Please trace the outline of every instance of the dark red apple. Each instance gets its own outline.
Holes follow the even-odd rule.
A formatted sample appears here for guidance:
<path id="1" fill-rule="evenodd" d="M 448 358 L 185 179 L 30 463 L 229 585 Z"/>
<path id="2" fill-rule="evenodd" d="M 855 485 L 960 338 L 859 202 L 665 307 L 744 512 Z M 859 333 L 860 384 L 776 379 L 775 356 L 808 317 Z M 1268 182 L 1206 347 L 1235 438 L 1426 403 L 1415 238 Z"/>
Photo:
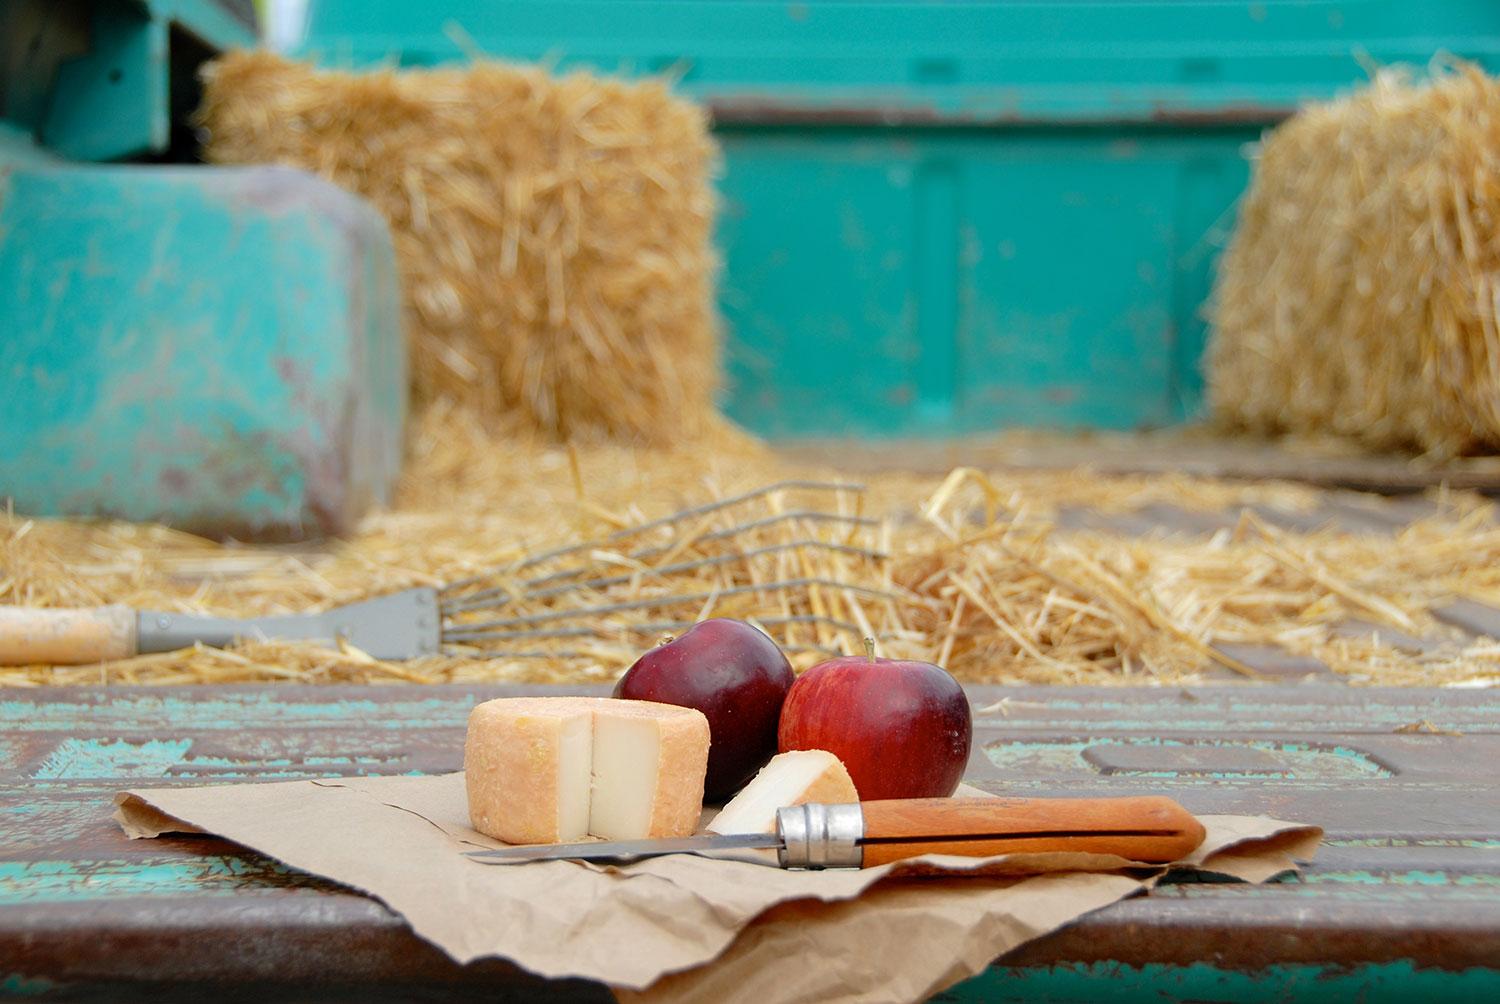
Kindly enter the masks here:
<path id="1" fill-rule="evenodd" d="M 779 730 L 779 751 L 821 749 L 835 754 L 846 766 L 861 800 L 950 796 L 963 778 L 973 737 L 970 704 L 957 681 L 943 669 L 930 663 L 857 657 L 835 658 L 812 667 L 796 680 L 783 706 Z"/>
<path id="2" fill-rule="evenodd" d="M 707 717 L 710 730 L 710 745 L 704 798 L 713 802 L 736 793 L 775 753 L 781 708 L 794 679 L 792 668 L 775 642 L 757 628 L 740 621 L 717 617 L 694 625 L 682 635 L 643 654 L 620 679 L 613 692 L 615 697 L 659 702 L 698 709 Z"/>

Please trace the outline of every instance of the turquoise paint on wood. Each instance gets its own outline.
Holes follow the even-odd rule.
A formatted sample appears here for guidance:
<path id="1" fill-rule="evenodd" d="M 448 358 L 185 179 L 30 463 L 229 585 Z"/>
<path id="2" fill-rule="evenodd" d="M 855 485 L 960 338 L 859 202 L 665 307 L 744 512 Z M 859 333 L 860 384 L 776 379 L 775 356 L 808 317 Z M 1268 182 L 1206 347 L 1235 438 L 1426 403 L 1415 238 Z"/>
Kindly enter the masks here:
<path id="1" fill-rule="evenodd" d="M 30 775 L 58 746 L 111 751 L 97 760 L 102 770 L 139 770 L 131 748 L 193 736 L 173 774 L 219 765 L 254 771 L 326 764 L 344 775 L 376 754 L 414 754 L 425 744 L 461 746 L 464 717 L 476 701 L 499 695 L 495 689 L 448 686 L 427 690 L 368 687 L 242 687 L 205 690 L 79 689 L 8 693 L 0 706 L 0 727 L 27 757 L 0 801 L 0 842 L 13 860 L 0 863 L 0 905 L 17 910 L 44 903 L 48 915 L 86 917 L 92 906 L 108 902 L 152 917 L 187 898 L 246 903 L 245 896 L 276 895 L 253 905 L 292 919 L 323 908 L 340 889 L 259 857 L 193 841 L 97 843 L 114 793 L 129 784 L 106 776 L 38 791 Z M 1265 732 L 1250 748 L 1269 756 L 1311 757 L 1369 776 L 1373 771 L 1354 745 L 1398 743 L 1450 751 L 1496 734 L 1495 702 L 1460 691 L 1369 687 L 1357 701 L 1343 701 L 1334 688 L 1246 687 L 1226 685 L 1163 691 L 1080 688 L 972 688 L 970 698 L 980 709 L 981 745 L 1098 735 L 1097 742 L 1173 752 L 1216 732 Z M 1494 998 L 1500 973 L 1493 967 L 1447 971 L 1388 962 L 1341 967 L 1288 964 L 1275 960 L 1307 957 L 1307 945 L 1283 929 L 1264 944 L 1263 961 L 1237 969 L 1226 964 L 1122 966 L 1106 962 L 1039 967 L 1002 966 L 938 997 L 938 1001 L 1301 1001 L 1489 1000 Z M 1344 931 L 1359 958 L 1385 959 L 1390 919 L 1412 905 L 1470 915 L 1475 903 L 1492 913 L 1500 874 L 1486 855 L 1454 856 L 1442 871 L 1370 854 L 1345 867 L 1314 863 L 1295 880 L 1253 888 L 1198 882 L 1161 887 L 1152 895 L 1177 912 L 1197 904 L 1232 904 L 1228 916 L 1254 917 L 1259 905 L 1283 904 L 1325 945 L 1330 918 L 1372 918 Z M 1376 826 L 1329 840 L 1333 848 L 1412 846 L 1494 848 L 1492 836 L 1458 837 L 1430 814 L 1423 817 L 1447 836 L 1407 838 Z M 1441 787 L 1423 784 L 1424 769 L 1405 764 L 1388 784 L 1405 788 L 1395 804 L 1433 808 Z M 1465 736 L 1392 735 L 1394 728 L 1423 716 L 1452 726 Z M 1261 778 L 1253 801 L 1285 806 L 1291 778 Z M 1069 772 L 1050 768 L 1016 771 L 1016 779 L 1057 786 Z M 1220 909 L 1213 914 L 1225 940 L 1255 936 L 1256 924 L 1227 923 Z M 1217 779 L 1161 782 L 1183 798 Z M 1426 930 L 1412 950 L 1443 957 Z M 1331 732 L 1346 738 L 1313 743 L 1294 734 Z M 1321 790 L 1332 794 L 1351 779 L 1335 772 Z M 1244 746 L 1244 738 L 1224 737 L 1213 746 Z M 1150 901 L 1135 900 L 1113 909 L 1138 910 Z M 1411 824 L 1392 812 L 1391 826 Z M 1489 789 L 1469 788 L 1476 801 Z M 1316 818 L 1298 809 L 1290 818 Z M 1185 706 L 1197 717 L 1178 717 Z"/>
<path id="2" fill-rule="evenodd" d="M 211 534 L 293 537 L 348 530 L 369 504 L 387 500 L 399 466 L 406 388 L 394 252 L 384 223 L 365 202 L 307 174 L 282 168 L 110 168 L 18 165 L 0 173 L 0 372 L 10 391 L 0 399 L 0 492 L 24 512 L 152 519 Z"/>
<path id="3" fill-rule="evenodd" d="M 1206 735 L 1200 739 L 1188 740 L 1151 737 L 1084 738 L 1064 740 L 1023 738 L 985 746 L 983 752 L 990 761 L 1002 770 L 1043 769 L 1056 778 L 1098 775 L 1099 769 L 1085 757 L 1085 752 L 1122 748 L 1147 752 L 1144 757 L 1137 756 L 1137 766 L 1109 772 L 1122 776 L 1167 778 L 1182 775 L 1212 778 L 1217 784 L 1242 783 L 1253 786 L 1270 777 L 1286 780 L 1357 780 L 1393 776 L 1390 770 L 1363 751 L 1342 746 L 1278 740 L 1235 739 L 1223 740 Z M 1209 770 L 1179 771 L 1164 763 L 1153 768 L 1149 751 L 1153 749 L 1193 751 L 1230 750 L 1264 753 L 1252 766 L 1228 773 Z"/>
<path id="4" fill-rule="evenodd" d="M 1334 1004 L 1347 1001 L 1362 1004 L 1408 1004 L 1413 1001 L 1442 1001 L 1446 1004 L 1486 1004 L 1500 998 L 1500 968 L 1447 971 L 1414 967 L 1408 962 L 1346 966 L 1278 964 L 1247 972 L 1221 969 L 1211 964 L 1130 966 L 1113 963 L 1074 964 L 1051 967 L 995 967 L 931 999 L 937 1004 L 995 1004 L 1023 1000 L 1032 1004 L 1093 1004 L 1104 999 L 1119 1004 L 1160 1004 L 1164 1001 L 1192 1001 L 1204 1004 Z"/>
<path id="5" fill-rule="evenodd" d="M 474 46 L 492 56 L 635 75 L 668 72 L 679 91 L 714 108 L 726 160 L 719 238 L 726 262 L 720 298 L 729 336 L 727 412 L 756 432 L 776 437 L 953 435 L 1013 426 L 1129 428 L 1172 424 L 1197 413 L 1202 397 L 1203 308 L 1248 170 L 1243 148 L 1301 101 L 1329 96 L 1366 78 L 1359 59 L 1425 65 L 1441 51 L 1500 67 L 1500 6 L 1486 1 L 1327 0 L 1152 3 L 591 2 L 578 0 L 411 4 L 325 0 L 315 6 L 306 51 L 328 65 L 428 65 L 466 58 Z"/>
<path id="6" fill-rule="evenodd" d="M 125 740 L 105 740 L 71 737 L 62 741 L 44 760 L 31 776 L 38 780 L 72 780 L 88 778 L 158 778 L 166 775 L 171 768 L 181 763 L 191 746 L 191 739 L 155 739 L 136 742 Z"/>
<path id="7" fill-rule="evenodd" d="M 214 855 L 201 855 L 192 857 L 86 861 L 65 860 L 0 861 L 0 907 L 39 902 L 70 902 L 142 897 L 261 895 L 308 881 L 306 874 L 288 868 L 269 858 Z"/>
<path id="8" fill-rule="evenodd" d="M 0 973 L 0 996 L 28 997 L 48 994 L 58 989 L 59 985 L 54 981 L 43 978 L 33 977 L 18 973 Z"/>

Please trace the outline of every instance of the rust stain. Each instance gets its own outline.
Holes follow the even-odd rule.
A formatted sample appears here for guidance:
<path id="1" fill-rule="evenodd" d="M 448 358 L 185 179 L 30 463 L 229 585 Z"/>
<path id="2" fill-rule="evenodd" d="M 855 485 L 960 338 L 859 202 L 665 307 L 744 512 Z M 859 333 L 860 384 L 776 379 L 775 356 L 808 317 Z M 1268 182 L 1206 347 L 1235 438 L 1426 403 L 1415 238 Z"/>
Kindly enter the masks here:
<path id="1" fill-rule="evenodd" d="M 1150 119 L 1154 123 L 1171 125 L 1196 126 L 1275 124 L 1290 118 L 1296 111 L 1294 106 L 1247 103 L 1232 104 L 1210 109 L 1199 109 L 1171 107 L 1159 103 L 1153 106 Z"/>
<path id="2" fill-rule="evenodd" d="M 1295 106 L 1239 103 L 1212 108 L 1183 108 L 1155 102 L 1145 114 L 1118 113 L 1072 116 L 1030 113 L 1015 109 L 976 111 L 949 111 L 926 105 L 869 103 L 817 104 L 774 96 L 742 94 L 729 97 L 710 98 L 707 103 L 715 125 L 788 125 L 922 127 L 1126 126 L 1146 124 L 1193 127 L 1212 126 L 1272 125 L 1288 119 L 1295 111 Z"/>
<path id="3" fill-rule="evenodd" d="M 168 467 L 163 469 L 159 477 L 160 482 L 164 490 L 171 495 L 183 496 L 189 493 L 191 485 L 191 479 L 187 472 L 178 467 Z"/>

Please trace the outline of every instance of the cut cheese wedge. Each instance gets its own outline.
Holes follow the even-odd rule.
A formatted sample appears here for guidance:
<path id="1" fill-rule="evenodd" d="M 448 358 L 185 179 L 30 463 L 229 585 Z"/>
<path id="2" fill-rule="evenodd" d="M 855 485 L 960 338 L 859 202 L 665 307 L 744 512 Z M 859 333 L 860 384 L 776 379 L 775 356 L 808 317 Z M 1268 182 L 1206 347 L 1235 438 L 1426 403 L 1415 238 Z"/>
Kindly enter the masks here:
<path id="1" fill-rule="evenodd" d="M 723 834 L 768 833 L 776 831 L 776 809 L 810 803 L 844 804 L 858 802 L 858 794 L 846 768 L 834 754 L 821 750 L 784 752 L 772 758 L 706 827 L 710 832 Z"/>
<path id="2" fill-rule="evenodd" d="M 482 703 L 471 712 L 465 746 L 466 783 L 471 822 L 477 831 L 509 843 L 550 843 L 574 841 L 591 834 L 609 839 L 665 838 L 692 834 L 700 816 L 709 742 L 708 720 L 697 710 L 657 703 L 606 698 L 506 698 Z"/>

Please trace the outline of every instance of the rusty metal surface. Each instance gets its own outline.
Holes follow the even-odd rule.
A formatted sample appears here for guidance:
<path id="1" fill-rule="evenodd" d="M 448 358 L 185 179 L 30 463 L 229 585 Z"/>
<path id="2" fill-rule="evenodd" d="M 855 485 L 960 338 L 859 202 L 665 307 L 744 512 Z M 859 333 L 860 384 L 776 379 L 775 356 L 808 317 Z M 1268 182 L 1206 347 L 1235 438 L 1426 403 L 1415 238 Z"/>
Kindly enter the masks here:
<path id="1" fill-rule="evenodd" d="M 400 465 L 406 407 L 406 368 L 394 250 L 386 224 L 372 206 L 320 178 L 284 167 L 89 167 L 48 165 L 0 172 L 0 371 L 28 374 L 0 398 L 0 494 L 31 515 L 99 516 L 156 521 L 207 536 L 270 541 L 347 534 L 371 505 L 388 503 Z"/>
<path id="2" fill-rule="evenodd" d="M 67 688 L 0 692 L 0 957 L 11 982 L 76 999 L 149 997 L 170 980 L 178 997 L 210 988 L 224 1000 L 272 996 L 293 984 L 323 1000 L 379 992 L 404 1000 L 461 989 L 520 1000 L 543 992 L 560 999 L 599 999 L 600 988 L 578 983 L 542 985 L 502 963 L 455 967 L 378 903 L 207 836 L 127 842 L 109 818 L 109 798 L 121 787 L 452 770 L 459 766 L 463 721 L 474 701 L 503 694 L 560 692 L 543 687 Z M 1109 908 L 1018 951 L 1005 962 L 1024 966 L 1114 961 L 1137 965 L 1207 961 L 1232 970 L 1301 962 L 1356 966 L 1398 959 L 1447 970 L 1496 965 L 1500 952 L 1500 696 L 1492 691 L 1346 688 L 1304 685 L 1162 689 L 975 687 L 976 741 L 968 779 L 986 789 L 1030 795 L 1171 793 L 1195 811 L 1268 814 L 1325 825 L 1330 843 L 1300 878 L 1263 887 L 1185 883 Z M 1401 731 L 1422 721 L 1442 732 Z"/>
<path id="3" fill-rule="evenodd" d="M 956 110 L 904 101 L 811 102 L 769 94 L 740 93 L 732 95 L 714 95 L 705 102 L 717 126 L 860 126 L 950 128 L 972 128 L 1059 127 L 1057 115 L 1036 113 L 1016 108 L 998 108 L 991 110 Z M 1292 116 L 1296 107 L 1280 104 L 1245 104 L 1201 109 L 1173 108 L 1160 103 L 1146 115 L 1101 113 L 1072 115 L 1065 123 L 1067 127 L 1098 129 L 1137 126 L 1143 123 L 1164 127 L 1274 126 Z"/>

